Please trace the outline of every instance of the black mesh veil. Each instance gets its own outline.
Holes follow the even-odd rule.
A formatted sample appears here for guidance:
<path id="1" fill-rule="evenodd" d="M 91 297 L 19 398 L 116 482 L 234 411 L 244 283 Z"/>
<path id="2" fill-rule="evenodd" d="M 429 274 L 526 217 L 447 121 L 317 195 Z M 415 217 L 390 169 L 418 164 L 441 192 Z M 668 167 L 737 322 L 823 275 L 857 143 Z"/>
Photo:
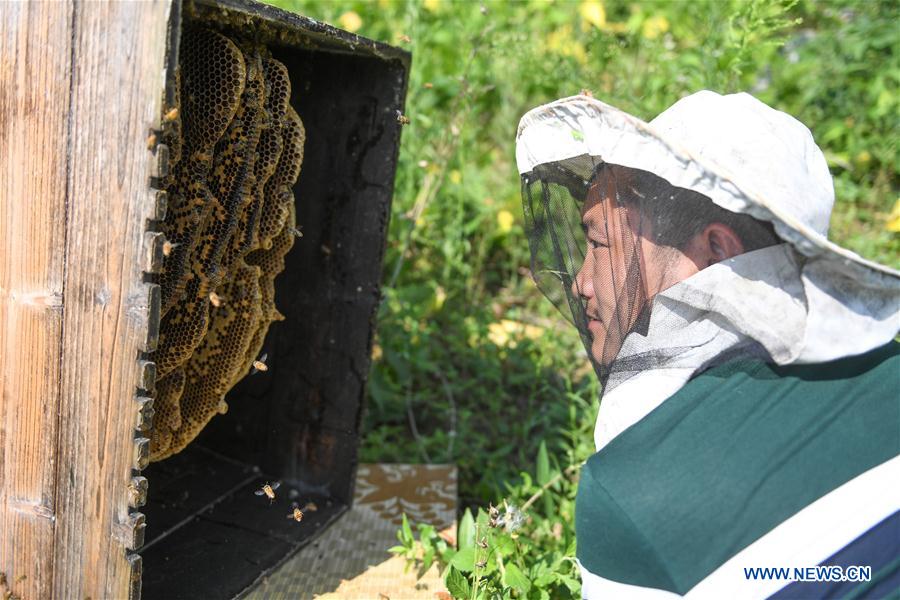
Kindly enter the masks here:
<path id="1" fill-rule="evenodd" d="M 577 328 L 603 387 L 614 373 L 620 378 L 663 364 L 685 350 L 673 346 L 623 357 L 619 354 L 628 336 L 646 336 L 653 297 L 683 278 L 691 262 L 681 249 L 710 222 L 710 216 L 723 211 L 701 194 L 674 186 L 652 173 L 603 162 L 599 157 L 585 155 L 536 166 L 521 178 L 526 229 L 531 249 L 531 270 L 539 288 Z"/>

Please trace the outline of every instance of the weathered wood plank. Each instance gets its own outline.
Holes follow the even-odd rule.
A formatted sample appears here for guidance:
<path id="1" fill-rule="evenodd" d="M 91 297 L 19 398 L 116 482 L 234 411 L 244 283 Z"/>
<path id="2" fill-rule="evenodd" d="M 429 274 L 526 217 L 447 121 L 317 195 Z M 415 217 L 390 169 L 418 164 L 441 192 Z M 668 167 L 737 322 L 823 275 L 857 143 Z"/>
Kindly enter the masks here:
<path id="1" fill-rule="evenodd" d="M 135 558 L 128 559 L 127 548 L 139 546 L 143 518 L 129 513 L 130 487 L 136 451 L 135 428 L 138 419 L 139 349 L 146 347 L 150 293 L 140 271 L 146 263 L 145 226 L 158 210 L 148 194 L 148 183 L 156 168 L 146 145 L 150 130 L 158 127 L 164 86 L 163 73 L 169 0 L 140 2 L 92 2 L 76 4 L 72 21 L 74 28 L 73 73 L 69 139 L 70 155 L 65 292 L 62 347 L 56 539 L 53 555 L 54 572 L 52 594 L 56 598 L 126 598 L 130 592 Z"/>
<path id="2" fill-rule="evenodd" d="M 21 598 L 51 598 L 53 562 L 57 421 L 64 268 L 67 144 L 70 85 L 72 4 L 68 3 L 0 2 L 0 572 L 5 572 L 10 591 Z"/>

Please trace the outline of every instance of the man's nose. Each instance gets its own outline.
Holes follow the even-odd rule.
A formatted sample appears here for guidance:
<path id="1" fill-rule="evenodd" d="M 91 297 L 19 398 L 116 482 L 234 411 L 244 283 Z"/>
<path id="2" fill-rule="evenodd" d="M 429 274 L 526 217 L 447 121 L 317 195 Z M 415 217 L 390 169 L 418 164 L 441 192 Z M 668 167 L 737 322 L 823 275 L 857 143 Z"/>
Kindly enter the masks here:
<path id="1" fill-rule="evenodd" d="M 581 268 L 576 275 L 572 283 L 572 293 L 577 297 L 579 296 L 588 299 L 593 298 L 594 294 L 594 290 L 592 278 L 589 274 L 590 270 L 588 267 L 588 260 L 587 257 Z"/>

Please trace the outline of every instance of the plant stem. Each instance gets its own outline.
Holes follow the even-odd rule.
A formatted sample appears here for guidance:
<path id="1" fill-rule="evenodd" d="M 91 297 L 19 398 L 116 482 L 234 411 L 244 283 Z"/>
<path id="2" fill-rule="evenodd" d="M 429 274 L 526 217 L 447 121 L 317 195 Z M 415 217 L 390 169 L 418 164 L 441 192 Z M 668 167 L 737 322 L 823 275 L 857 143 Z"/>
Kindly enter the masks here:
<path id="1" fill-rule="evenodd" d="M 575 472 L 581 467 L 583 463 L 578 463 L 580 464 L 571 465 L 565 469 L 565 470 L 558 474 L 545 484 L 527 500 L 525 504 L 522 506 L 521 511 L 524 512 L 548 489 L 562 478 Z"/>
<path id="2" fill-rule="evenodd" d="M 481 569 L 478 568 L 478 553 L 479 529 L 479 525 L 476 521 L 475 526 L 475 538 L 476 546 L 473 575 L 474 577 L 472 593 L 472 600 L 477 600 L 477 594 L 480 582 L 481 576 L 479 572 Z"/>

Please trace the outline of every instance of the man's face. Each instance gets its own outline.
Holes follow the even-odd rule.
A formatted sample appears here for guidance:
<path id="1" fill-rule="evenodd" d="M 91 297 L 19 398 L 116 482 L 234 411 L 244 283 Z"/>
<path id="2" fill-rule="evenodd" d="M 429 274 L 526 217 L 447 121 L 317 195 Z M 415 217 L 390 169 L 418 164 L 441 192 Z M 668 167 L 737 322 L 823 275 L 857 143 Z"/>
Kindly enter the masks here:
<path id="1" fill-rule="evenodd" d="M 591 355 L 602 366 L 609 366 L 615 358 L 626 336 L 630 333 L 642 311 L 655 294 L 697 272 L 696 265 L 675 248 L 661 246 L 653 242 L 649 222 L 642 218 L 637 207 L 615 203 L 614 187 L 607 182 L 594 184 L 582 209 L 582 224 L 586 240 L 585 259 L 572 284 L 572 292 L 585 302 L 588 327 L 592 337 Z"/>

